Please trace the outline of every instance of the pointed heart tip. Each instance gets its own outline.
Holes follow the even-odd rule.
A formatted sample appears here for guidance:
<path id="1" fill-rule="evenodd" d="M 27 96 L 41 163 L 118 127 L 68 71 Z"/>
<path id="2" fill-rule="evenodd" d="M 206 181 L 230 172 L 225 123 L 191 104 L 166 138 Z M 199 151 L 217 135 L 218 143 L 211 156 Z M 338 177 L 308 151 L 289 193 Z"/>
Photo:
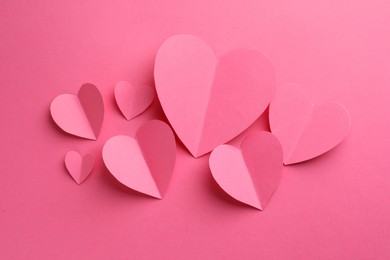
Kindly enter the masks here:
<path id="1" fill-rule="evenodd" d="M 121 109 L 119 108 L 120 111 L 123 117 L 128 121 L 129 121 L 135 117 L 131 117 L 124 113 L 123 113 Z"/>
<path id="2" fill-rule="evenodd" d="M 196 159 L 200 157 L 202 156 L 197 154 L 192 154 L 192 153 L 190 154 Z"/>
<path id="3" fill-rule="evenodd" d="M 100 132 L 96 134 L 92 137 L 88 138 L 89 139 L 95 141 L 97 140 L 100 133 Z"/>
<path id="4" fill-rule="evenodd" d="M 263 208 L 261 207 L 254 206 L 255 209 L 259 211 L 263 211 Z"/>
<path id="5" fill-rule="evenodd" d="M 245 205 L 247 207 L 258 210 L 259 211 L 263 211 L 264 209 L 264 207 L 262 206 L 260 201 L 256 202 L 252 202 L 239 200 L 233 197 L 232 198 L 236 200 L 241 204 Z M 230 197 L 231 195 L 227 193 Z"/>
<path id="6" fill-rule="evenodd" d="M 248 205 L 257 210 L 262 211 L 263 211 L 264 207 L 262 206 L 260 201 L 257 201 L 259 202 L 254 204 L 250 203 L 248 203 L 242 202 L 247 205 Z"/>
<path id="7" fill-rule="evenodd" d="M 203 156 L 211 152 L 212 150 L 211 151 L 201 152 L 199 150 L 196 152 L 192 152 L 192 151 L 188 149 L 188 150 L 194 158 L 198 158 Z M 215 148 L 214 146 L 213 150 Z"/>
<path id="8" fill-rule="evenodd" d="M 191 150 L 187 147 L 184 145 L 185 147 L 192 157 L 196 158 L 195 159 L 199 157 L 199 155 Z"/>
<path id="9" fill-rule="evenodd" d="M 125 116 L 126 120 L 130 121 L 131 120 L 137 117 L 139 115 L 134 115 L 132 116 Z"/>
<path id="10" fill-rule="evenodd" d="M 143 193 L 145 194 L 156 199 L 162 200 L 163 196 L 158 193 L 159 194 L 152 193 L 154 194 L 150 193 Z"/>
<path id="11" fill-rule="evenodd" d="M 289 156 L 285 156 L 288 158 L 284 159 L 283 160 L 283 164 L 284 166 L 288 166 L 300 163 L 311 159 L 310 157 L 310 159 L 297 161 L 292 159 L 293 157 L 293 156 L 291 153 Z"/>

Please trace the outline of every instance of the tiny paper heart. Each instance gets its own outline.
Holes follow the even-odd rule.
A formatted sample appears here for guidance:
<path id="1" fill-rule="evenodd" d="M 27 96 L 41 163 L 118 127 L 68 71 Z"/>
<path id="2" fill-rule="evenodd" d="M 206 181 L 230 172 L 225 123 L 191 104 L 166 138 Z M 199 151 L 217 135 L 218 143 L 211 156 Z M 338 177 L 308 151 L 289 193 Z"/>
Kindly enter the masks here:
<path id="1" fill-rule="evenodd" d="M 139 86 L 133 85 L 125 81 L 121 81 L 116 84 L 115 89 L 115 99 L 118 106 L 121 112 L 127 120 L 129 120 L 139 115 L 147 109 L 151 104 L 154 98 L 154 93 L 151 87 L 147 86 Z"/>
<path id="2" fill-rule="evenodd" d="M 88 139 L 96 140 L 100 132 L 104 115 L 104 105 L 102 97 L 97 87 L 90 83 L 86 83 L 81 86 L 77 96 L 69 94 L 63 94 L 56 97 L 52 102 L 50 108 L 51 114 L 53 119 L 60 128 L 66 132 L 73 135 Z"/>
<path id="3" fill-rule="evenodd" d="M 283 166 L 281 145 L 275 136 L 268 132 L 261 131 L 246 136 L 239 149 L 229 145 L 221 145 L 214 149 L 209 158 L 209 164 L 213 177 L 221 188 L 228 194 L 235 199 L 241 202 L 254 207 L 258 209 L 263 210 L 271 198 L 279 183 Z"/>
<path id="4" fill-rule="evenodd" d="M 78 152 L 74 151 L 70 151 L 66 154 L 65 159 L 65 165 L 68 171 L 72 177 L 76 182 L 76 183 L 81 184 L 88 177 L 92 170 L 94 162 L 93 156 L 90 154 L 86 154 L 83 158 Z"/>
<path id="5" fill-rule="evenodd" d="M 154 74 L 157 93 L 165 114 L 178 136 L 193 156 L 197 157 L 209 152 L 217 146 L 230 140 L 239 134 L 253 123 L 265 110 L 275 90 L 275 72 L 273 66 L 269 60 L 257 51 L 252 50 L 240 49 L 229 52 L 218 59 L 210 47 L 202 39 L 189 35 L 177 35 L 166 40 L 159 49 L 155 61 Z"/>
<path id="6" fill-rule="evenodd" d="M 122 135 L 112 137 L 104 145 L 102 154 L 104 163 L 112 175 L 120 182 L 130 188 L 139 192 L 161 199 L 166 191 L 173 171 L 176 158 L 176 146 L 174 134 L 167 124 L 158 120 L 153 120 L 146 123 L 138 129 L 135 138 Z"/>
<path id="7" fill-rule="evenodd" d="M 327 103 L 320 105 L 313 105 L 312 101 L 308 95 L 299 85 L 293 84 L 290 84 L 280 87 L 271 103 L 269 113 L 271 132 L 277 136 L 282 145 L 284 157 L 284 165 L 292 164 L 308 160 L 318 156 L 328 151 L 333 148 L 345 138 L 350 128 L 350 117 L 348 112 L 342 105 L 335 103 Z"/>

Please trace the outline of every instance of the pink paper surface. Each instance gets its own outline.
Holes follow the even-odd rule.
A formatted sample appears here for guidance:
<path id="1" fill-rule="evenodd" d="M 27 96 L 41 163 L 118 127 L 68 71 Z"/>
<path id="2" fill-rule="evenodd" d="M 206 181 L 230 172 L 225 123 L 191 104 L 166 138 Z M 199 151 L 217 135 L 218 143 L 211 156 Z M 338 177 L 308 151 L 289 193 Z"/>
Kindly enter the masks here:
<path id="1" fill-rule="evenodd" d="M 229 145 L 221 145 L 214 149 L 210 156 L 209 163 L 213 177 L 224 191 L 237 200 L 261 210 L 263 210 L 271 198 L 279 183 L 282 174 L 283 156 L 282 148 L 277 138 L 271 133 L 264 131 L 260 131 L 246 136 L 239 148 Z"/>
<path id="2" fill-rule="evenodd" d="M 11 1 L 3 0 L 0 5 L 0 152 L 0 259 L 333 259 L 390 259 L 390 182 L 389 165 L 390 143 L 390 51 L 390 2 L 386 0 L 338 0 L 266 1 L 259 0 L 135 1 Z M 351 129 L 345 140 L 332 150 L 310 161 L 285 167 L 277 190 L 264 211 L 258 211 L 229 200 L 214 181 L 209 170 L 208 155 L 195 159 L 179 141 L 175 168 L 165 198 L 160 200 L 133 193 L 116 181 L 104 167 L 101 156 L 102 145 L 114 135 L 134 136 L 138 128 L 150 119 L 166 120 L 157 100 L 143 114 L 127 122 L 115 105 L 114 86 L 120 80 L 153 86 L 153 72 L 155 55 L 166 38 L 179 33 L 189 33 L 199 36 L 210 45 L 218 57 L 235 48 L 248 48 L 258 50 L 269 58 L 275 66 L 278 86 L 293 82 L 301 85 L 317 104 L 336 102 L 344 105 L 352 117 Z M 97 141 L 84 140 L 65 133 L 53 122 L 49 112 L 50 102 L 57 96 L 65 93 L 76 94 L 84 82 L 94 83 L 102 93 L 105 105 L 105 118 Z M 82 154 L 93 153 L 95 160 L 94 171 L 82 185 L 74 184 L 64 166 L 64 155 L 74 149 Z M 245 135 L 254 131 L 269 130 L 267 112 L 243 134 L 228 144 L 239 145 Z"/>
<path id="3" fill-rule="evenodd" d="M 158 50 L 155 63 L 154 72 L 157 94 L 167 117 L 179 138 L 196 158 L 209 152 L 219 145 L 229 141 L 251 125 L 265 110 L 276 88 L 275 73 L 273 66 L 269 60 L 256 50 L 239 49 L 228 52 L 217 59 L 209 45 L 201 39 L 192 35 L 176 35 L 167 39 Z"/>

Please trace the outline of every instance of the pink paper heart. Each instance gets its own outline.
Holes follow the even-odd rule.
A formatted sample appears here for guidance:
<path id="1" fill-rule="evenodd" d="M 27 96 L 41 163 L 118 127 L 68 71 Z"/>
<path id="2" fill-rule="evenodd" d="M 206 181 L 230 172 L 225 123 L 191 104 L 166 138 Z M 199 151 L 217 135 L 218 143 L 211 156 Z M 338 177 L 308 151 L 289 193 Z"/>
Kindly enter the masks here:
<path id="1" fill-rule="evenodd" d="M 74 151 L 70 151 L 66 154 L 65 159 L 65 165 L 68 171 L 72 177 L 76 182 L 76 183 L 81 184 L 88 177 L 92 170 L 94 162 L 93 156 L 90 154 L 86 154 L 83 158 L 78 152 Z"/>
<path id="2" fill-rule="evenodd" d="M 102 97 L 97 87 L 90 83 L 86 83 L 81 86 L 77 96 L 69 94 L 63 94 L 56 97 L 52 102 L 50 108 L 51 114 L 53 119 L 60 128 L 66 132 L 76 136 L 88 139 L 96 140 L 100 132 L 104 116 L 104 105 Z"/>
<path id="3" fill-rule="evenodd" d="M 308 160 L 318 156 L 328 151 L 333 148 L 345 138 L 350 128 L 350 117 L 348 112 L 342 105 L 335 103 L 328 103 L 315 106 L 309 96 L 299 85 L 293 84 L 290 84 L 280 87 L 271 103 L 269 113 L 271 131 L 278 137 L 283 147 L 284 161 L 286 165 L 300 162 Z"/>
<path id="4" fill-rule="evenodd" d="M 151 104 L 154 98 L 154 93 L 152 89 L 148 86 L 136 86 L 124 81 L 121 81 L 116 84 L 115 89 L 115 96 L 116 102 L 121 112 L 127 120 L 129 120 L 137 116 L 146 110 Z"/>
<path id="5" fill-rule="evenodd" d="M 146 123 L 138 129 L 135 138 L 122 135 L 111 137 L 105 144 L 103 148 L 103 160 L 107 168 L 116 179 L 123 184 L 132 189 L 156 198 L 162 198 L 166 191 L 173 171 L 176 158 L 176 146 L 174 134 L 167 124 L 158 120 L 153 120 Z"/>
<path id="6" fill-rule="evenodd" d="M 257 51 L 241 49 L 230 52 L 217 59 L 211 48 L 202 40 L 194 36 L 188 35 L 177 35 L 166 40 L 159 49 L 155 62 L 154 74 L 157 93 L 165 114 L 178 136 L 193 156 L 197 157 L 209 152 L 217 146 L 230 140 L 239 134 L 248 127 L 261 115 L 268 105 L 275 89 L 275 71 L 270 61 Z"/>
<path id="7" fill-rule="evenodd" d="M 263 210 L 271 198 L 279 183 L 282 171 L 283 162 L 281 145 L 275 136 L 268 132 L 261 131 L 246 136 L 239 149 L 229 145 L 221 145 L 214 149 L 209 158 L 209 163 L 212 174 L 219 186 L 228 194 L 232 197 L 241 202 L 254 207 L 258 209 Z"/>

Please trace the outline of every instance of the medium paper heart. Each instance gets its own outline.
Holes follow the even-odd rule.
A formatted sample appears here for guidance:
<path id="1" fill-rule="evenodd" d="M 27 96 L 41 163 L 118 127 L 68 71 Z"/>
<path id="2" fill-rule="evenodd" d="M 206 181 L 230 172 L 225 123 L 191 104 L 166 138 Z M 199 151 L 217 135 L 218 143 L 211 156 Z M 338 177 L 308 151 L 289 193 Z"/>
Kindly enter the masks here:
<path id="1" fill-rule="evenodd" d="M 265 110 L 275 90 L 275 72 L 273 66 L 269 60 L 257 51 L 242 49 L 232 51 L 217 59 L 211 48 L 202 40 L 194 36 L 188 35 L 177 35 L 166 40 L 158 51 L 155 62 L 154 74 L 157 93 L 165 114 L 178 136 L 195 158 L 211 151 L 217 146 L 230 140 L 239 134 L 253 123 Z"/>
<path id="2" fill-rule="evenodd" d="M 151 87 L 147 86 L 139 86 L 133 85 L 128 82 L 121 81 L 116 84 L 115 89 L 115 96 L 116 102 L 121 112 L 127 120 L 129 120 L 137 116 L 146 110 L 151 104 L 154 98 L 154 93 Z"/>
<path id="3" fill-rule="evenodd" d="M 102 97 L 97 87 L 90 83 L 86 83 L 81 86 L 77 96 L 69 94 L 63 94 L 56 97 L 52 102 L 50 108 L 51 114 L 53 119 L 60 128 L 66 132 L 73 135 L 88 139 L 96 140 L 100 132 L 104 116 L 104 105 Z"/>
<path id="4" fill-rule="evenodd" d="M 272 133 L 277 136 L 283 148 L 284 160 L 284 165 L 292 164 L 308 160 L 318 156 L 328 151 L 333 148 L 345 138 L 350 128 L 350 117 L 348 112 L 342 105 L 335 103 L 327 103 L 320 105 L 313 105 L 312 101 L 306 92 L 298 85 L 291 84 L 280 87 L 271 103 L 269 112 L 270 126 Z"/>
<path id="5" fill-rule="evenodd" d="M 83 157 L 77 152 L 75 151 L 70 151 L 66 154 L 65 159 L 65 165 L 68 171 L 72 177 L 76 182 L 76 183 L 81 184 L 88 177 L 92 170 L 94 162 L 93 156 L 90 154 L 88 154 Z"/>
<path id="6" fill-rule="evenodd" d="M 283 166 L 281 145 L 275 136 L 268 132 L 261 131 L 246 136 L 239 149 L 229 145 L 221 145 L 214 149 L 210 156 L 209 163 L 212 174 L 219 186 L 228 194 L 232 197 L 241 202 L 254 207 L 258 209 L 263 210 L 271 198 L 279 183 Z"/>
<path id="7" fill-rule="evenodd" d="M 176 145 L 173 132 L 167 124 L 158 120 L 153 120 L 146 123 L 138 129 L 135 138 L 122 135 L 111 137 L 105 144 L 103 148 L 103 160 L 107 168 L 116 179 L 123 184 L 132 189 L 156 198 L 162 198 L 166 191 L 173 171 L 176 158 Z"/>

